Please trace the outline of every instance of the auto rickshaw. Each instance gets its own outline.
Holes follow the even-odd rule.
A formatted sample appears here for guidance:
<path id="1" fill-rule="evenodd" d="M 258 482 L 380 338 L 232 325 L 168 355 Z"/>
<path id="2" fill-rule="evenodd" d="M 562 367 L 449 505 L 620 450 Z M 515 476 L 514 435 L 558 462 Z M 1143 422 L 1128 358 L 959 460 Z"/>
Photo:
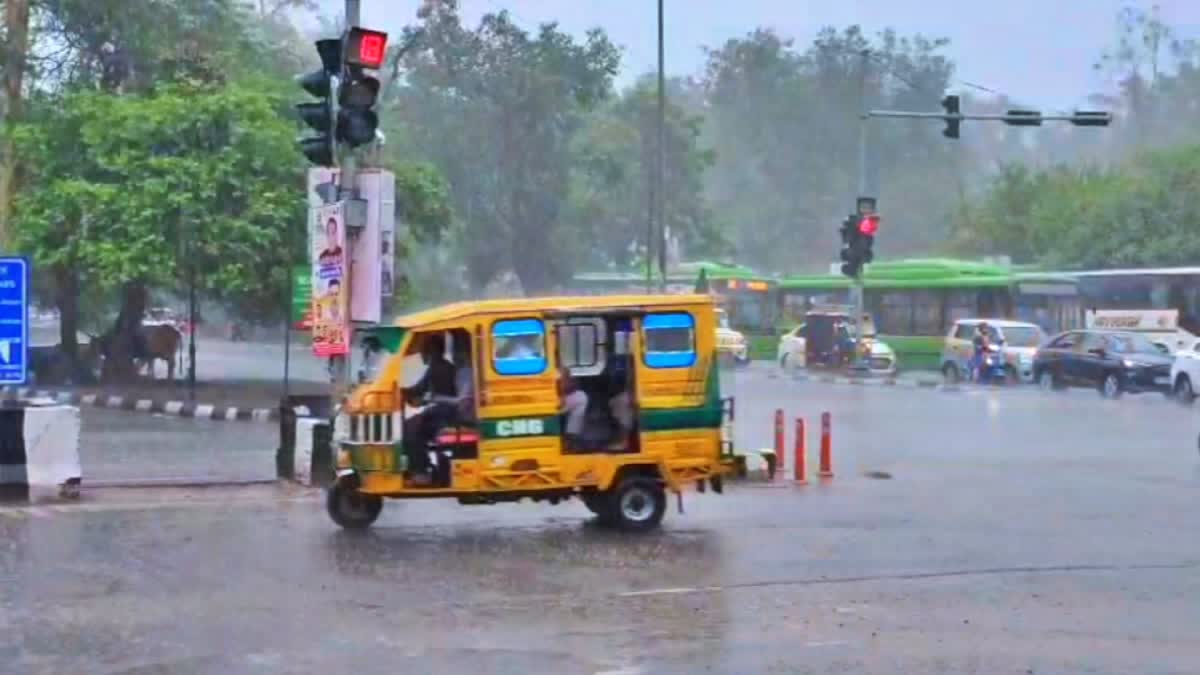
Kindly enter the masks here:
<path id="1" fill-rule="evenodd" d="M 554 504 L 578 497 L 604 524 L 635 531 L 657 528 L 666 510 L 668 492 L 676 494 L 682 511 L 682 491 L 688 484 L 722 493 L 723 476 L 735 468 L 730 439 L 733 399 L 721 399 L 716 355 L 716 318 L 712 299 L 706 295 L 631 296 L 494 300 L 456 303 L 406 316 L 372 333 L 385 352 L 374 380 L 360 385 L 345 401 L 334 421 L 335 477 L 327 496 L 327 512 L 342 528 L 367 528 L 380 514 L 384 499 L 453 498 L 464 504 L 488 504 L 526 499 Z M 413 415 L 422 402 L 412 400 L 413 384 L 435 359 L 443 370 L 448 360 L 469 385 L 470 395 L 459 402 L 472 410 L 445 416 Z M 578 418 L 566 419 L 561 386 L 567 373 L 573 392 L 584 391 L 587 402 L 581 427 Z M 430 419 L 438 423 L 434 433 L 416 433 Z"/>
<path id="2" fill-rule="evenodd" d="M 806 313 L 803 323 L 781 337 L 778 349 L 778 361 L 784 368 L 845 369 L 855 361 L 854 354 L 855 345 L 852 308 L 831 307 L 817 307 Z M 873 320 L 869 314 L 864 314 L 862 320 L 864 338 L 860 345 L 862 361 L 871 375 L 894 376 L 898 367 L 894 351 L 877 337 Z"/>

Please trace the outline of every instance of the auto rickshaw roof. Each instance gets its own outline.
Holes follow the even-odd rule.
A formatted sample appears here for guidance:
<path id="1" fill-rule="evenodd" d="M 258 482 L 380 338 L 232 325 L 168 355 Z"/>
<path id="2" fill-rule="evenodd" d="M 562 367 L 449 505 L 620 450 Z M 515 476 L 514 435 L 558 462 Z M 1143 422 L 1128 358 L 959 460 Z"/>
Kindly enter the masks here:
<path id="1" fill-rule="evenodd" d="M 397 318 L 394 323 L 396 327 L 412 329 L 471 316 L 529 313 L 553 313 L 586 310 L 651 310 L 664 307 L 677 307 L 683 305 L 714 305 L 713 297 L 705 294 L 668 294 L 660 295 L 564 296 L 467 301 L 452 303 L 408 314 Z"/>

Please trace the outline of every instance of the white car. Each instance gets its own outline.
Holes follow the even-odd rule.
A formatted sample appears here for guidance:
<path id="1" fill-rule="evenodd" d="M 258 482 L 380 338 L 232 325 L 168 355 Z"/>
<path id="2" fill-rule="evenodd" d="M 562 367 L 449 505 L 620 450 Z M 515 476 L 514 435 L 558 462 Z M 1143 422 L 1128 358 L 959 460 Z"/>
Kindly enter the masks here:
<path id="1" fill-rule="evenodd" d="M 1181 403 L 1190 404 L 1196 397 L 1196 389 L 1200 384 L 1200 340 L 1191 344 L 1183 345 L 1174 355 L 1170 373 L 1170 380 L 1174 397 Z"/>
<path id="2" fill-rule="evenodd" d="M 749 363 L 748 343 L 742 333 L 731 328 L 727 314 L 721 309 L 716 310 L 718 322 L 716 333 L 718 353 L 723 360 L 730 360 L 737 365 L 744 365 Z"/>

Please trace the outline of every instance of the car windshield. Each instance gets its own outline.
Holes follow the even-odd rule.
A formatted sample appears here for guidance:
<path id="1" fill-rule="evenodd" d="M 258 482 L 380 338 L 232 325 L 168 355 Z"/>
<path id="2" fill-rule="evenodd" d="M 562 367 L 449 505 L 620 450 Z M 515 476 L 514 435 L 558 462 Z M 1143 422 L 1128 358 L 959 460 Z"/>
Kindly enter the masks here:
<path id="1" fill-rule="evenodd" d="M 1015 347 L 1035 347 L 1039 345 L 1044 338 L 1043 332 L 1033 327 L 1019 327 L 1006 327 L 1002 329 L 1004 342 L 1006 346 Z"/>
<path id="2" fill-rule="evenodd" d="M 723 329 L 732 329 L 729 322 L 728 315 L 723 311 L 719 311 L 715 314 L 717 315 L 718 323 L 719 327 Z"/>
<path id="3" fill-rule="evenodd" d="M 1144 336 L 1135 334 L 1120 334 L 1110 336 L 1110 343 L 1114 352 L 1125 354 L 1162 354 L 1161 350 L 1152 342 Z"/>

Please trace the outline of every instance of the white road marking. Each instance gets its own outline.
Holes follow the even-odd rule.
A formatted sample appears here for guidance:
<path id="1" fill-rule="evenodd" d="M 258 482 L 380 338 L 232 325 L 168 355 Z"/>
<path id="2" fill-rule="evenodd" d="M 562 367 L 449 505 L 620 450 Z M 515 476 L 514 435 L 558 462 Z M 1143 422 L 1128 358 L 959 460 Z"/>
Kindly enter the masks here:
<path id="1" fill-rule="evenodd" d="M 705 587 L 687 587 L 656 589 L 651 589 L 639 591 L 631 591 L 619 593 L 617 597 L 641 597 L 661 595 L 670 595 L 700 593 L 708 593 L 719 592 L 725 589 L 720 586 L 709 586 Z"/>

